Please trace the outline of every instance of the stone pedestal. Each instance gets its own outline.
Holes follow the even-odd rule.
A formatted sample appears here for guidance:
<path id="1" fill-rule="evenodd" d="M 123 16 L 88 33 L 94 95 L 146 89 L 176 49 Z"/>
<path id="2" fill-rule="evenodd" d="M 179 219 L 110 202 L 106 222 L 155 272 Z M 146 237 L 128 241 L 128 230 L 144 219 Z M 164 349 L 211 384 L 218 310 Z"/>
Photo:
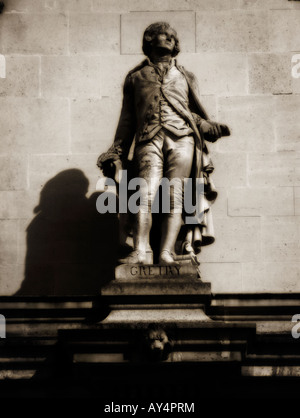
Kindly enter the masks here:
<path id="1" fill-rule="evenodd" d="M 111 312 L 101 324 L 108 324 L 117 323 L 137 325 L 149 323 L 173 323 L 180 324 L 211 320 L 205 313 L 205 305 L 209 303 L 211 295 L 211 285 L 200 280 L 198 267 L 190 262 L 181 262 L 179 266 L 125 264 L 117 266 L 115 270 L 115 279 L 102 288 L 101 295 L 106 300 Z"/>

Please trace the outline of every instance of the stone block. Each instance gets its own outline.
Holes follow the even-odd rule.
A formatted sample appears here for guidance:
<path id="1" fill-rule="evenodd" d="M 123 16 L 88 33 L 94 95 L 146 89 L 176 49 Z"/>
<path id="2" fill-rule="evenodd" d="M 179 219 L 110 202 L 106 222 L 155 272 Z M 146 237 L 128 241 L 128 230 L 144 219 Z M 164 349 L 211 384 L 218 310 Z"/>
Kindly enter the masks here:
<path id="1" fill-rule="evenodd" d="M 29 161 L 29 185 L 30 189 L 35 191 L 43 188 L 48 181 L 62 171 L 67 170 L 71 168 L 70 159 L 70 155 L 61 155 L 34 155 L 30 156 Z"/>
<path id="2" fill-rule="evenodd" d="M 96 164 L 98 157 L 101 152 L 97 153 L 93 154 L 92 153 L 88 154 L 73 154 L 70 159 L 71 167 L 81 170 L 88 179 L 89 183 L 88 192 L 89 195 L 95 192 L 98 180 L 104 176 Z"/>
<path id="3" fill-rule="evenodd" d="M 225 1 L 219 0 L 212 0 L 208 2 L 205 0 L 194 0 L 194 2 L 193 9 L 201 11 L 206 10 L 215 10 L 213 11 L 228 10 L 235 9 L 239 8 L 239 1 L 241 0 L 229 0 Z"/>
<path id="4" fill-rule="evenodd" d="M 249 92 L 252 94 L 265 94 L 269 93 L 276 94 L 288 94 L 292 92 L 292 80 L 290 74 L 290 54 L 252 54 L 248 56 L 249 64 Z"/>
<path id="5" fill-rule="evenodd" d="M 273 262 L 249 263 L 242 263 L 242 269 L 243 291 L 251 293 L 283 293 L 300 292 L 300 263 L 296 261 L 295 262 L 275 261 Z"/>
<path id="6" fill-rule="evenodd" d="M 210 284 L 201 282 L 200 280 L 174 279 L 167 278 L 161 279 L 154 278 L 152 279 L 141 279 L 124 281 L 120 280 L 113 280 L 101 289 L 101 295 L 104 296 L 143 296 L 139 303 L 144 303 L 144 296 L 177 296 L 180 300 L 182 296 L 199 295 L 206 295 L 210 293 Z"/>
<path id="7" fill-rule="evenodd" d="M 275 104 L 275 119 L 276 141 L 276 149 L 279 151 L 300 151 L 300 121 L 299 117 L 300 97 L 299 95 L 289 95 L 287 96 L 280 96 L 276 97 Z"/>
<path id="8" fill-rule="evenodd" d="M 142 53 L 142 40 L 144 31 L 149 24 L 159 21 L 167 21 L 177 32 L 180 42 L 182 52 L 189 52 L 187 53 L 195 52 L 195 13 L 191 11 L 179 11 L 177 12 L 169 11 L 167 12 L 155 12 L 147 13 L 139 12 L 123 14 L 121 17 L 121 40 L 122 38 L 121 51 L 122 54 L 137 54 Z"/>
<path id="9" fill-rule="evenodd" d="M 255 52 L 268 50 L 268 29 L 266 23 L 268 13 L 264 11 L 232 10 L 226 11 L 198 11 L 196 17 L 196 52 L 206 51 L 217 52 L 247 52 L 251 51 Z"/>
<path id="10" fill-rule="evenodd" d="M 39 13 L 44 11 L 45 9 L 45 2 L 40 0 L 9 0 L 11 1 L 5 3 L 5 7 L 4 12 L 7 13 L 16 13 L 14 12 L 21 13 Z"/>
<path id="11" fill-rule="evenodd" d="M 34 209 L 33 205 L 35 205 L 37 201 L 37 196 L 35 195 L 31 197 L 33 199 L 31 203 L 32 207 L 27 211 L 26 216 L 27 214 L 27 219 L 19 219 L 18 222 L 18 248 L 17 257 L 16 262 L 17 260 L 18 265 L 23 266 L 21 265 L 26 265 L 26 257 L 28 250 L 28 233 L 27 235 L 28 230 L 27 229 L 30 224 L 30 221 L 35 218 L 36 214 L 35 212 L 34 214 Z M 19 271 L 20 276 L 23 278 L 23 274 L 21 273 L 25 272 L 25 268 L 24 271 Z M 24 214 L 25 216 L 25 212 L 24 210 Z"/>
<path id="12" fill-rule="evenodd" d="M 209 118 L 213 120 L 217 120 L 217 99 L 215 95 L 204 95 L 202 93 L 200 97 L 201 103 L 204 107 L 206 111 L 209 116 Z"/>
<path id="13" fill-rule="evenodd" d="M 134 68 L 138 65 L 144 60 L 145 56 L 127 55 L 102 55 L 101 68 L 101 95 L 106 97 L 115 97 L 121 100 L 122 96 L 124 80 L 128 72 Z"/>
<path id="14" fill-rule="evenodd" d="M 264 1 L 258 0 L 240 0 L 239 5 L 240 8 L 245 9 L 261 9 L 265 10 L 274 9 L 283 9 L 283 10 L 291 8 L 295 8 L 295 3 L 297 9 L 297 3 L 294 1 L 290 1 L 288 0 L 287 2 L 280 0 L 262 0 Z"/>
<path id="15" fill-rule="evenodd" d="M 100 97 L 100 79 L 101 69 L 100 64 L 101 60 L 100 57 L 68 56 L 59 56 L 53 57 L 42 57 L 41 66 L 41 92 L 44 97 Z"/>
<path id="16" fill-rule="evenodd" d="M 3 25 L 2 32 L 2 45 L 3 53 L 16 54 L 33 54 L 58 55 L 67 53 L 68 31 L 68 26 L 67 17 L 63 14 L 51 14 L 47 15 L 41 14 L 24 14 L 18 13 L 16 14 L 4 14 L 1 20 Z"/>
<path id="17" fill-rule="evenodd" d="M 5 3 L 5 13 L 42 13 L 44 14 L 66 12 L 68 11 L 73 12 L 86 12 L 92 10 L 92 4 L 93 0 L 11 0 Z"/>
<path id="18" fill-rule="evenodd" d="M 211 207 L 213 218 L 218 217 L 223 218 L 227 216 L 227 204 L 228 206 L 227 197 L 227 188 L 223 187 L 217 187 L 217 189 L 218 195 L 216 200 Z M 211 178 L 214 180 L 214 176 L 212 174 Z"/>
<path id="19" fill-rule="evenodd" d="M 91 13 L 70 13 L 70 24 L 69 31 L 70 53 L 73 54 L 93 55 L 106 54 L 118 54 L 120 50 L 120 16 L 117 14 Z"/>
<path id="20" fill-rule="evenodd" d="M 100 99 L 76 100 L 71 100 L 71 149 L 73 153 L 99 153 L 106 152 L 111 145 L 113 141 L 120 113 L 121 103 L 109 98 L 104 98 Z"/>
<path id="21" fill-rule="evenodd" d="M 185 2 L 178 0 L 173 0 L 174 5 L 171 5 L 169 0 L 163 2 L 159 0 L 153 0 L 150 2 L 146 0 L 93 0 L 94 11 L 99 12 L 116 12 L 123 13 L 132 11 L 139 12 L 159 11 L 158 10 L 164 11 L 168 11 L 172 8 L 178 10 L 178 6 L 182 8 L 190 7 L 190 4 L 194 1 L 192 0 Z"/>
<path id="22" fill-rule="evenodd" d="M 39 57 L 33 56 L 5 56 L 6 62 L 6 78 L 0 78 L 0 96 L 39 96 L 39 81 L 40 61 Z"/>
<path id="23" fill-rule="evenodd" d="M 228 0 L 225 2 L 222 0 L 211 0 L 208 2 L 205 0 L 167 0 L 162 2 L 161 0 L 153 0 L 150 2 L 147 0 L 93 0 L 94 8 L 95 11 L 110 12 L 118 12 L 139 11 L 144 12 L 171 11 L 194 10 L 215 10 L 237 8 L 239 4 L 239 0 Z"/>
<path id="24" fill-rule="evenodd" d="M 20 283 L 22 279 L 22 276 L 19 276 L 18 271 L 19 273 L 19 266 L 16 264 L 0 264 L 0 295 L 3 296 L 10 296 L 14 294 L 18 289 Z"/>
<path id="25" fill-rule="evenodd" d="M 210 263 L 204 262 L 200 264 L 200 268 L 202 280 L 206 281 L 211 282 L 211 289 L 213 294 L 222 293 L 240 293 L 242 290 L 242 272 L 241 263 L 229 263 L 225 262 L 215 263 Z"/>
<path id="26" fill-rule="evenodd" d="M 279 52 L 295 51 L 299 50 L 300 27 L 299 24 L 300 14 L 300 10 L 270 10 L 268 18 L 269 34 L 269 46 L 271 51 L 281 51 Z"/>
<path id="27" fill-rule="evenodd" d="M 217 189 L 220 187 L 225 187 L 246 186 L 247 182 L 247 155 L 244 153 L 220 153 L 214 150 L 214 145 L 209 144 L 210 152 L 215 169 L 212 176 L 214 183 Z"/>
<path id="28" fill-rule="evenodd" d="M 255 153 L 249 154 L 248 165 L 248 178 L 250 186 L 261 187 L 272 186 L 276 187 L 293 186 L 298 186 L 300 183 L 300 154 L 292 152 L 276 152 L 272 153 Z"/>
<path id="29" fill-rule="evenodd" d="M 290 54 L 290 69 L 292 77 L 292 83 L 291 81 L 292 86 L 292 90 L 293 94 L 299 94 L 300 92 L 300 49 L 297 50 L 299 51 L 295 51 Z M 300 3 L 299 6 L 300 8 Z"/>
<path id="30" fill-rule="evenodd" d="M 149 4 L 149 2 L 132 0 L 125 0 L 121 1 L 117 0 L 93 0 L 93 9 L 95 12 L 110 13 L 117 13 L 115 12 L 121 13 L 131 11 L 136 11 L 141 9 L 142 10 L 146 10 L 147 4 Z"/>
<path id="31" fill-rule="evenodd" d="M 33 210 L 36 205 L 38 201 L 38 194 L 36 191 L 26 190 L 22 190 L 18 191 L 0 191 L 0 219 L 27 219 L 31 218 L 33 214 Z"/>
<path id="32" fill-rule="evenodd" d="M 212 94 L 229 96 L 246 94 L 247 90 L 248 77 L 247 74 L 247 63 L 246 56 L 241 54 L 215 53 L 199 53 L 195 54 L 180 54 L 178 57 L 178 62 L 184 66 L 188 71 L 192 71 L 196 76 L 198 80 L 200 94 L 207 95 L 212 95 Z"/>
<path id="33" fill-rule="evenodd" d="M 260 262 L 260 218 L 256 217 L 235 217 L 217 218 L 214 218 L 214 229 L 216 241 L 211 245 L 204 247 L 199 258 L 200 262 L 207 263 L 215 262 L 220 263 L 234 263 L 255 261 Z M 205 280 L 210 280 L 210 278 L 205 278 Z"/>
<path id="34" fill-rule="evenodd" d="M 17 154 L 13 155 L 0 155 L 1 172 L 0 183 L 0 190 L 4 191 L 13 190 L 23 190 L 27 188 L 27 182 L 28 158 L 26 155 Z"/>
<path id="35" fill-rule="evenodd" d="M 76 155 L 31 155 L 29 162 L 29 184 L 31 190 L 41 190 L 50 179 L 56 178 L 59 186 L 60 178 L 63 183 L 64 178 L 72 182 L 72 173 L 75 180 L 83 183 L 87 181 L 90 192 L 95 192 L 97 182 L 101 175 L 100 171 L 96 165 L 98 154 L 78 154 Z M 56 175 L 60 175 L 59 179 L 57 179 Z M 76 170 L 75 172 L 69 170 Z"/>
<path id="36" fill-rule="evenodd" d="M 292 81 L 292 88 L 293 94 L 300 94 L 300 78 L 297 79 L 293 78 Z"/>
<path id="37" fill-rule="evenodd" d="M 299 243 L 300 229 L 300 217 L 294 216 L 289 217 L 269 217 L 265 219 L 262 219 L 261 230 L 261 236 L 262 256 L 265 261 L 281 262 L 294 261 L 299 261 L 300 257 L 300 247 Z"/>
<path id="38" fill-rule="evenodd" d="M 294 191 L 295 207 L 295 215 L 298 216 L 300 215 L 300 187 L 294 187 Z"/>
<path id="39" fill-rule="evenodd" d="M 219 98 L 218 103 L 218 121 L 227 124 L 230 128 L 231 132 L 231 136 L 222 138 L 216 143 L 218 152 L 242 152 L 275 151 L 275 138 L 273 125 L 274 115 L 274 105 L 272 96 L 246 96 L 244 97 L 229 97 Z"/>
<path id="40" fill-rule="evenodd" d="M 34 98 L 7 97 L 5 98 L 0 98 L 1 113 L 0 114 L 0 124 L 2 131 L 2 137 L 0 147 L 0 153 L 38 153 L 57 153 L 67 151 L 69 147 L 69 106 L 68 101 L 63 99 L 49 100 Z"/>
<path id="41" fill-rule="evenodd" d="M 245 188 L 234 188 L 228 189 L 228 216 L 290 216 L 294 215 L 294 196 L 292 187 L 280 187 L 258 188 Z"/>
<path id="42" fill-rule="evenodd" d="M 18 220 L 0 220 L 0 245 L 1 249 L 0 258 L 0 265 L 16 264 L 18 251 Z"/>
<path id="43" fill-rule="evenodd" d="M 108 316 L 101 322 L 102 325 L 107 326 L 125 324 L 133 324 L 140 327 L 143 323 L 146 327 L 149 323 L 158 323 L 162 325 L 175 324 L 178 326 L 187 326 L 190 324 L 197 324 L 198 327 L 200 323 L 202 323 L 211 321 L 209 317 L 204 313 L 203 309 L 167 309 L 151 309 L 144 308 L 140 309 L 132 309 L 126 310 L 122 309 L 118 310 L 112 310 Z M 82 362 L 82 355 L 86 359 L 89 354 L 80 355 L 80 353 L 77 358 Z M 100 354 L 96 354 L 97 360 Z M 174 285 L 176 286 L 178 290 L 178 286 Z M 119 362 L 120 356 L 118 360 Z"/>
<path id="44" fill-rule="evenodd" d="M 93 1 L 94 0 L 45 0 L 44 5 L 44 7 L 47 12 L 52 11 L 63 12 L 67 11 L 72 12 L 85 12 L 92 11 Z"/>

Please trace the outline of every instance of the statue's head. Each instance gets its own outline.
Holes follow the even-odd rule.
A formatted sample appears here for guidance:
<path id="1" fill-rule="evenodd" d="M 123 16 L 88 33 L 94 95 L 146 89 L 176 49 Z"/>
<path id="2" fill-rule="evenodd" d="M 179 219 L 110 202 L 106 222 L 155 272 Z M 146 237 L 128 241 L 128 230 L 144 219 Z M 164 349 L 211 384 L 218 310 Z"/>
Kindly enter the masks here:
<path id="1" fill-rule="evenodd" d="M 147 27 L 144 33 L 143 40 L 143 51 L 146 56 L 150 57 L 153 48 L 158 47 L 162 47 L 170 50 L 173 57 L 177 55 L 180 51 L 179 42 L 178 37 L 176 32 L 168 23 L 164 22 L 156 22 Z"/>

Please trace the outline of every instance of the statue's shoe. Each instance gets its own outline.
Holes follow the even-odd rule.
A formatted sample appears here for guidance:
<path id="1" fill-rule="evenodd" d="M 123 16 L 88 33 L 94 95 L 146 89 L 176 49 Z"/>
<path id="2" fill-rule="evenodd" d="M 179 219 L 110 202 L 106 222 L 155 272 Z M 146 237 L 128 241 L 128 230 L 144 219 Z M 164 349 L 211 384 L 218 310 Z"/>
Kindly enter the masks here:
<path id="1" fill-rule="evenodd" d="M 150 264 L 154 261 L 151 261 L 153 257 L 153 253 L 149 254 L 150 253 L 149 251 L 145 252 L 147 251 L 133 250 L 127 257 L 120 259 L 119 258 L 119 262 L 123 264 Z M 150 260 L 149 258 L 150 255 Z"/>
<path id="2" fill-rule="evenodd" d="M 180 264 L 174 260 L 174 256 L 173 255 L 170 251 L 166 250 L 164 250 L 160 253 L 159 260 L 159 264 L 164 265 L 170 265 L 179 266 Z"/>

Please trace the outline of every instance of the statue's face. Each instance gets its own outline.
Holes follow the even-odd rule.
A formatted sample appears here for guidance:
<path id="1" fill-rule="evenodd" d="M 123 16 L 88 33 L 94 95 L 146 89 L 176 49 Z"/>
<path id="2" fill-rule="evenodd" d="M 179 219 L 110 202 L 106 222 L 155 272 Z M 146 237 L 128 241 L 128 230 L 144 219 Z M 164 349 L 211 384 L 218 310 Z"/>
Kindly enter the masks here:
<path id="1" fill-rule="evenodd" d="M 163 29 L 158 33 L 157 33 L 155 37 L 152 41 L 152 46 L 155 48 L 162 48 L 167 50 L 171 53 L 174 49 L 175 45 L 175 36 L 174 32 L 171 27 L 168 29 Z"/>

